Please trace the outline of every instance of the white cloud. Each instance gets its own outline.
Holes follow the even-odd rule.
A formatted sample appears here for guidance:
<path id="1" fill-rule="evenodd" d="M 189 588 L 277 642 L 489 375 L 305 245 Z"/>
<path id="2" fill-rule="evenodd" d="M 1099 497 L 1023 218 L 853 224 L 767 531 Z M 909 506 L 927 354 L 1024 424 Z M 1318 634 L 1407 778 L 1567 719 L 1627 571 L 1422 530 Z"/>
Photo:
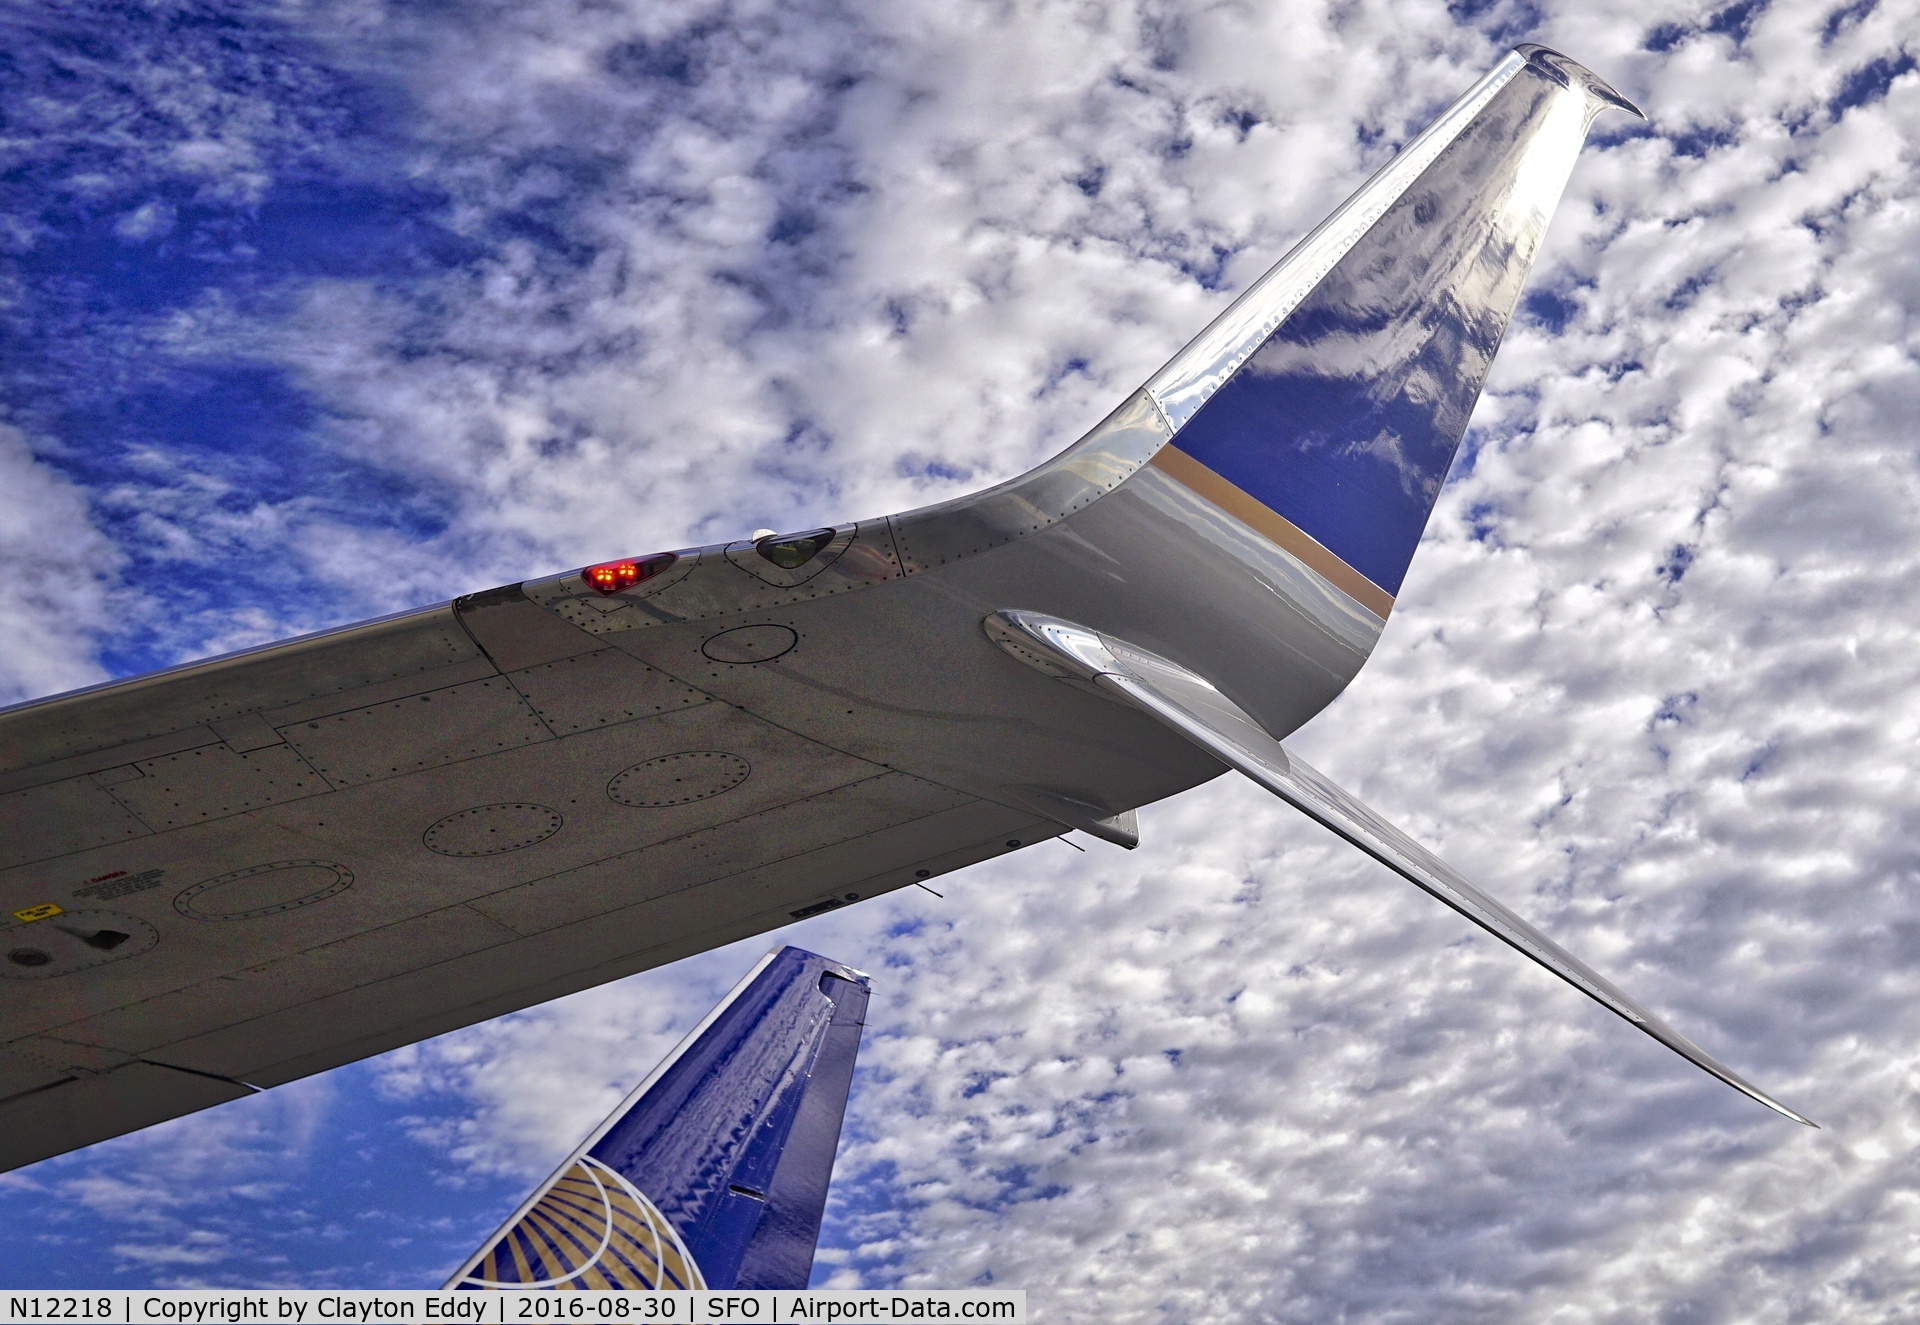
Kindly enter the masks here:
<path id="1" fill-rule="evenodd" d="M 121 218 L 114 226 L 115 233 L 127 240 L 138 242 L 165 236 L 173 229 L 177 216 L 174 208 L 164 202 L 149 201 L 140 205 Z"/>
<path id="2" fill-rule="evenodd" d="M 85 492 L 35 455 L 20 430 L 0 423 L 0 519 L 0 566 L 5 566 L 6 592 L 0 596 L 0 636 L 7 644 L 0 656 L 0 703 L 75 688 L 107 678 L 93 655 L 116 613 L 111 594 L 123 555 L 94 527 Z"/>
<path id="3" fill-rule="evenodd" d="M 148 1266 L 200 1266 L 217 1264 L 229 1255 L 227 1240 L 218 1234 L 202 1230 L 195 1230 L 186 1234 L 182 1241 L 173 1244 L 129 1243 L 117 1244 L 113 1249 L 115 1255 Z"/>
<path id="4" fill-rule="evenodd" d="M 544 1176 L 597 1124 L 725 991 L 683 967 L 705 974 L 717 966 L 711 956 L 650 979 L 648 998 L 636 999 L 629 985 L 608 986 L 391 1053 L 379 1061 L 379 1090 L 402 1103 L 450 1094 L 470 1101 L 471 1113 L 463 1117 L 411 1116 L 402 1120 L 412 1136 L 446 1153 L 461 1169 L 533 1180 Z"/>

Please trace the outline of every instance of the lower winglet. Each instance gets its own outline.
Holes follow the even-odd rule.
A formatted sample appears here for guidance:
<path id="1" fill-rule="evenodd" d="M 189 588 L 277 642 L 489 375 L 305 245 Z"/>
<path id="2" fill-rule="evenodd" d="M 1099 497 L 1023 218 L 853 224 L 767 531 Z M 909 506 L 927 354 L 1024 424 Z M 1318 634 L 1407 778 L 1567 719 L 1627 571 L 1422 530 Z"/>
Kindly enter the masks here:
<path id="1" fill-rule="evenodd" d="M 1001 611 L 988 619 L 987 633 L 1021 661 L 1066 679 L 1089 683 L 1146 712 L 1262 786 L 1715 1077 L 1785 1117 L 1809 1126 L 1818 1125 L 1748 1083 L 1512 911 L 1338 786 L 1302 762 L 1203 677 L 1160 656 L 1063 620 L 1029 612 Z"/>

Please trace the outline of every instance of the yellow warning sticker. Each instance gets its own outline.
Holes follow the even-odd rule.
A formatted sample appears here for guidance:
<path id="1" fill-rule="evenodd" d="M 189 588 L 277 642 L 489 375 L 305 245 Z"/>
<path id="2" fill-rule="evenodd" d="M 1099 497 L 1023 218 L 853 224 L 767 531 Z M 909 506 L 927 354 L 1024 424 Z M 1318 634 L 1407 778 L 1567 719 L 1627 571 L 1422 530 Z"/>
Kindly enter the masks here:
<path id="1" fill-rule="evenodd" d="M 63 913 L 63 908 L 57 904 L 49 902 L 13 912 L 15 920 L 24 923 L 46 919 Z"/>

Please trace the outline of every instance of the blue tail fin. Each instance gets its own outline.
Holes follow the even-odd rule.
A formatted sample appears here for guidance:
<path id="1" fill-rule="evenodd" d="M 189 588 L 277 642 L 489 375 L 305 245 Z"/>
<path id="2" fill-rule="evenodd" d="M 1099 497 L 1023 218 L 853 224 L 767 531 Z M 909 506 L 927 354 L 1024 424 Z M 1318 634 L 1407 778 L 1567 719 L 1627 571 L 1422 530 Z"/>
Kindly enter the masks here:
<path id="1" fill-rule="evenodd" d="M 539 1287 L 574 1289 L 804 1289 L 809 1277 L 870 990 L 867 976 L 811 953 L 789 946 L 768 955 L 447 1283 L 448 1288 Z"/>

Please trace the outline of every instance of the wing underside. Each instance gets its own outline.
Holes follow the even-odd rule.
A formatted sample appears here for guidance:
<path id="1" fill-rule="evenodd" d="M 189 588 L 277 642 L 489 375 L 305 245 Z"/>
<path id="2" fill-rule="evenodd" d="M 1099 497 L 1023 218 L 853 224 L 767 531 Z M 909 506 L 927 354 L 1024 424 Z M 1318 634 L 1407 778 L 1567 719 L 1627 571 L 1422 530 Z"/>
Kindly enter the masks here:
<path id="1" fill-rule="evenodd" d="M 222 716 L 144 747 L 79 753 L 14 774 L 43 780 L 0 798 L 18 830 L 2 834 L 10 911 L 27 912 L 0 931 L 0 1166 L 12 1167 L 904 886 L 1063 832 L 1028 809 L 997 803 L 822 743 L 742 711 L 563 624 L 574 654 L 501 669 L 444 608 L 407 625 L 465 656 L 368 685 L 342 686 L 324 647 L 306 674 L 276 658 L 284 684 L 241 724 Z M 52 804 L 60 834 L 34 831 Z M 226 686 L 188 675 L 217 699 Z"/>

